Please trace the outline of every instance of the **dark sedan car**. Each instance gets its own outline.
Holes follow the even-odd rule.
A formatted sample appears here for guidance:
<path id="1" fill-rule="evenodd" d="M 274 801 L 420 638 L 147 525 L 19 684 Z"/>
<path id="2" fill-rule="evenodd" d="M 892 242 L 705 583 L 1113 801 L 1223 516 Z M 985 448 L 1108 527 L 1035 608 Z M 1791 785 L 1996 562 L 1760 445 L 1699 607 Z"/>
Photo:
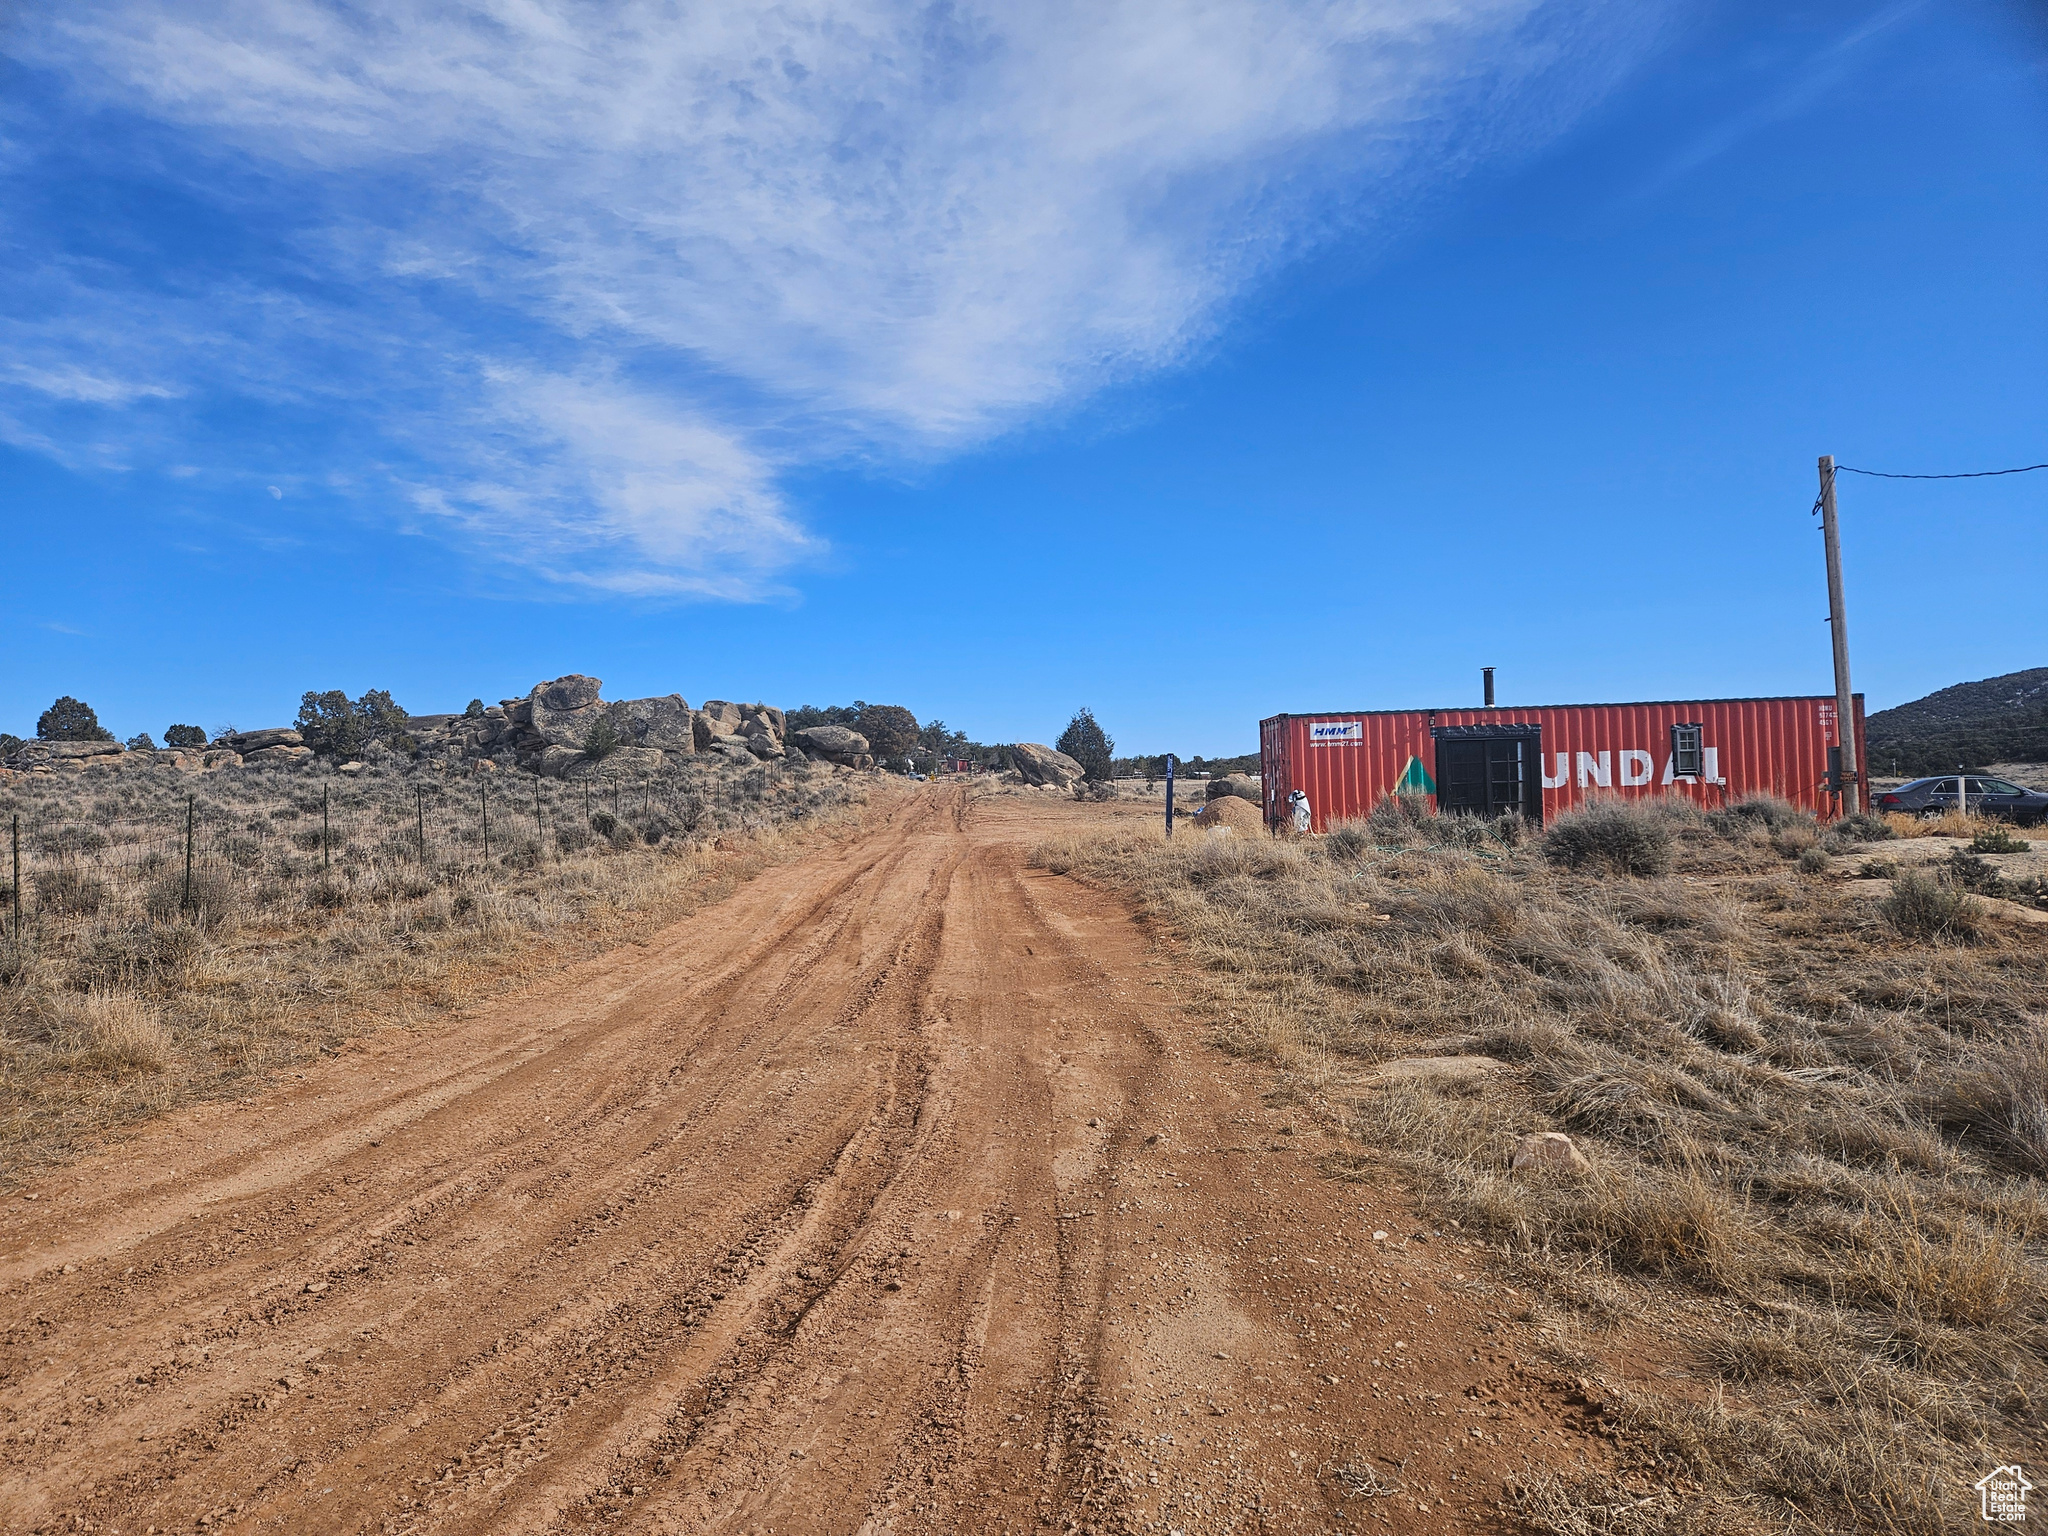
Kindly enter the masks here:
<path id="1" fill-rule="evenodd" d="M 1878 811 L 1936 816 L 1958 808 L 1959 787 L 1968 812 L 2022 824 L 2039 823 L 2048 818 L 2048 794 L 2024 788 L 1998 778 L 1968 773 L 1918 779 L 1876 797 Z"/>

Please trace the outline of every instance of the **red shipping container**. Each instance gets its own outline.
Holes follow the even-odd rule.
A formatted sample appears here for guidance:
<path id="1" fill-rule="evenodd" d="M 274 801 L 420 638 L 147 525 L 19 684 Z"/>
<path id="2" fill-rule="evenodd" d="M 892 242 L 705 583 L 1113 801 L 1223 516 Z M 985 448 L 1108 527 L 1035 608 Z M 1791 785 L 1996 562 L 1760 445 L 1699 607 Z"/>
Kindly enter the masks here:
<path id="1" fill-rule="evenodd" d="M 1836 798 L 1828 788 L 1829 749 L 1839 745 L 1833 696 L 1725 700 L 1283 715 L 1261 721 L 1261 761 L 1267 821 L 1278 826 L 1296 790 L 1307 796 L 1314 832 L 1369 811 L 1383 793 L 1426 796 L 1441 811 L 1491 815 L 1514 809 L 1538 823 L 1592 797 L 1680 793 L 1711 809 L 1756 794 L 1775 794 L 1825 819 L 1839 813 Z M 1858 762 L 1865 762 L 1863 696 L 1854 696 Z"/>

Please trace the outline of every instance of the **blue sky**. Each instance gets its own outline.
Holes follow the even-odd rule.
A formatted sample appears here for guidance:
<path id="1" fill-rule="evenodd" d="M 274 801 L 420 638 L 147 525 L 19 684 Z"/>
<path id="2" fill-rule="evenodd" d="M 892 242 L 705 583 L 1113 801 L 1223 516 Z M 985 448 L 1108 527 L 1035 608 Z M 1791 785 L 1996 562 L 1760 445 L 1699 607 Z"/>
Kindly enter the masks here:
<path id="1" fill-rule="evenodd" d="M 1472 703 L 1486 663 L 1509 703 L 1830 691 L 1813 463 L 1946 472 L 2048 460 L 2048 20 L 2027 0 L 1672 6 L 1464 0 L 1199 4 L 708 6 L 230 0 L 207 8 L 85 0 L 0 22 L 0 493 L 8 558 L 0 728 L 23 734 L 58 692 L 86 697 L 117 732 L 288 720 L 305 689 L 385 687 L 422 713 L 586 670 L 614 696 L 901 702 L 986 740 L 1049 739 L 1086 702 L 1127 751 L 1246 752 L 1273 711 Z M 1951 484 L 1842 479 L 1856 682 L 1878 708 L 1950 683 L 2048 662 L 2048 473 Z"/>

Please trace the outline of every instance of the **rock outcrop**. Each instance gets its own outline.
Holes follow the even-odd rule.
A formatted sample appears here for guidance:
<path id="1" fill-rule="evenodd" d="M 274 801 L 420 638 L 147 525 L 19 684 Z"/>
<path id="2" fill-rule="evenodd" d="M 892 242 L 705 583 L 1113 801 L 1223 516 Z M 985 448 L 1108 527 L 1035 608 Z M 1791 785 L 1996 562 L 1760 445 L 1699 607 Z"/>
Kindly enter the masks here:
<path id="1" fill-rule="evenodd" d="M 791 743 L 813 761 L 821 760 L 852 768 L 870 767 L 874 762 L 866 736 L 848 727 L 836 724 L 804 728 L 790 734 Z"/>
<path id="2" fill-rule="evenodd" d="M 832 726 L 817 745 L 792 743 L 784 712 L 770 705 L 712 701 L 695 711 L 679 693 L 618 701 L 604 700 L 600 678 L 572 673 L 536 684 L 527 695 L 468 713 L 411 716 L 405 728 L 417 743 L 416 760 L 424 767 L 473 773 L 515 768 L 565 779 L 611 774 L 642 776 L 704 751 L 746 767 L 795 754 L 848 767 L 872 767 L 867 741 L 859 733 Z M 247 766 L 274 769 L 311 765 L 317 756 L 292 726 L 226 732 L 209 747 L 128 751 L 117 741 L 72 742 L 37 740 L 23 743 L 0 764 L 0 771 L 47 773 L 83 772 L 84 766 L 198 771 Z M 356 763 L 335 766 L 356 770 L 398 760 L 402 754 L 378 740 L 365 745 Z M 619 745 L 596 759 L 585 751 L 598 726 L 607 724 Z"/>
<path id="3" fill-rule="evenodd" d="M 606 706 L 600 698 L 600 680 L 585 675 L 573 674 L 535 686 L 526 702 L 527 729 L 546 746 L 572 748 L 580 752 L 598 720 L 606 715 Z"/>
<path id="4" fill-rule="evenodd" d="M 697 750 L 694 719 L 687 701 L 679 694 L 623 701 L 604 701 L 599 678 L 581 674 L 571 674 L 537 684 L 526 697 L 506 700 L 475 715 L 439 717 L 421 733 L 420 757 L 462 766 L 486 760 L 555 777 L 572 776 L 591 761 L 584 750 L 599 723 L 607 723 L 627 749 L 685 756 Z"/>
<path id="5" fill-rule="evenodd" d="M 243 764 L 247 766 L 292 767 L 313 761 L 315 754 L 312 749 L 296 743 L 279 743 L 244 751 L 242 755 Z"/>
<path id="6" fill-rule="evenodd" d="M 551 744 L 542 748 L 538 755 L 521 763 L 545 777 L 558 778 L 567 776 L 569 772 L 593 761 L 577 747 Z"/>
<path id="7" fill-rule="evenodd" d="M 786 718 L 782 710 L 761 704 L 744 705 L 715 700 L 706 703 L 696 716 L 696 740 L 700 751 L 723 751 L 731 755 L 735 747 L 758 759 L 778 758 L 785 755 Z"/>
<path id="8" fill-rule="evenodd" d="M 413 717 L 422 760 L 478 772 L 485 763 L 571 779 L 608 774 L 644 775 L 680 758 L 710 752 L 747 765 L 787 754 L 784 712 L 767 705 L 711 701 L 695 711 L 679 693 L 611 702 L 603 699 L 600 679 L 580 673 L 538 683 L 524 698 L 508 699 L 475 715 Z M 620 745 L 599 759 L 585 753 L 594 728 L 607 723 Z"/>
<path id="9" fill-rule="evenodd" d="M 696 750 L 693 712 L 679 693 L 664 696 L 616 702 L 607 706 L 606 713 L 618 735 L 629 747 L 651 749 L 667 753 L 689 754 Z"/>
<path id="10" fill-rule="evenodd" d="M 14 771 L 79 772 L 89 763 L 99 766 L 124 766 L 128 751 L 117 741 L 58 741 L 37 739 L 24 742 L 7 757 L 5 766 Z"/>
<path id="11" fill-rule="evenodd" d="M 1263 805 L 1261 782 L 1258 778 L 1242 775 L 1225 775 L 1208 781 L 1205 787 L 1206 798 L 1211 800 L 1226 796 L 1234 796 L 1248 801 L 1256 806 Z"/>
<path id="12" fill-rule="evenodd" d="M 1085 777 L 1082 765 L 1069 756 L 1041 744 L 1019 743 L 1009 748 L 1016 769 L 1027 783 L 1067 789 Z"/>
<path id="13" fill-rule="evenodd" d="M 216 745 L 232 750 L 246 757 L 255 752 L 280 746 L 298 748 L 304 745 L 303 737 L 298 730 L 288 727 L 276 727 L 244 732 L 234 732 L 222 737 Z"/>

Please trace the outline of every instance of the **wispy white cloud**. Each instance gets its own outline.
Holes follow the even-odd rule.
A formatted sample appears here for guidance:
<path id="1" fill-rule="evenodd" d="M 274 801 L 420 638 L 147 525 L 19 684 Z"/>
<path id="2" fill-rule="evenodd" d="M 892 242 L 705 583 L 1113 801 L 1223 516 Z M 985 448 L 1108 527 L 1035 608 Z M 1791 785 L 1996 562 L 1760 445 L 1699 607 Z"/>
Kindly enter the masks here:
<path id="1" fill-rule="evenodd" d="M 615 589 L 745 596 L 815 549 L 777 487 L 784 469 L 827 456 L 939 456 L 1188 357 L 1213 335 L 1233 298 L 1300 246 L 1375 216 L 1480 154 L 1549 134 L 1643 42 L 1647 7 L 1512 0 L 1080 0 L 1031 7 L 868 0 L 823 4 L 379 0 L 358 7 L 302 0 L 77 0 L 18 32 L 7 46 L 91 105 L 142 114 L 193 145 L 311 194 L 323 212 L 300 223 L 293 254 L 319 281 L 275 284 L 298 325 L 354 361 L 324 382 L 290 366 L 276 327 L 243 326 L 237 375 L 255 390 L 273 362 L 281 389 L 366 388 L 393 377 L 374 429 L 420 458 L 413 503 L 513 548 L 537 568 Z M 129 377 L 90 354 L 64 362 L 81 379 Z M 204 324 L 194 299 L 179 323 Z"/>
<path id="2" fill-rule="evenodd" d="M 180 389 L 152 382 L 103 376 L 74 365 L 40 368 L 24 363 L 17 363 L 9 369 L 10 378 L 24 389 L 61 401 L 100 405 L 126 405 L 140 399 L 172 399 L 183 393 Z"/>
<path id="3" fill-rule="evenodd" d="M 1850 27 L 1802 61 L 1775 91 L 1696 136 L 1671 157 L 1639 190 L 1638 195 L 1650 196 L 1726 153 L 1754 133 L 1807 112 L 1848 80 L 1860 63 L 1864 47 L 1925 7 L 1926 0 L 1895 0 Z"/>

